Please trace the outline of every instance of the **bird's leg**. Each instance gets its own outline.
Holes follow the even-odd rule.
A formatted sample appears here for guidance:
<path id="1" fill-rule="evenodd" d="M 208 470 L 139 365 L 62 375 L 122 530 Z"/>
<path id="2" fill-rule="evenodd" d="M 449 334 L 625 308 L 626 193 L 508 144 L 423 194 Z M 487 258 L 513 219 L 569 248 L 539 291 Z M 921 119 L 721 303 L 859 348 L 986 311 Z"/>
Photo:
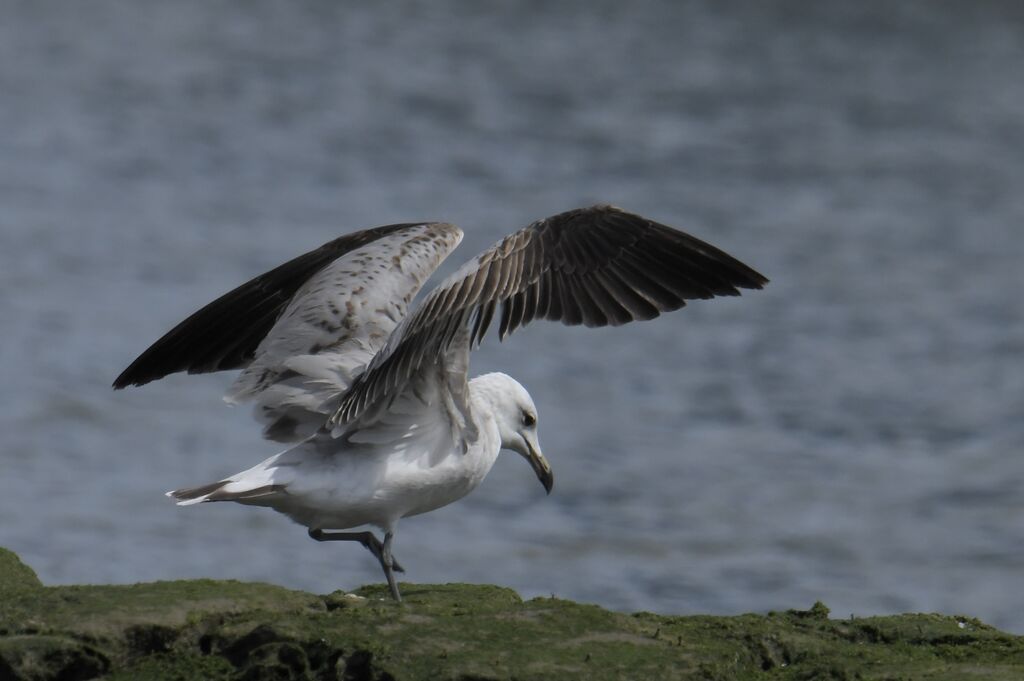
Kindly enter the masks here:
<path id="1" fill-rule="evenodd" d="M 389 568 L 385 566 L 384 553 L 384 546 L 371 531 L 357 532 L 325 532 L 319 529 L 309 529 L 309 536 L 315 540 L 323 542 L 328 541 L 355 541 L 360 543 L 376 557 L 387 575 Z M 389 551 L 388 556 L 392 570 L 399 572 L 405 571 L 391 556 Z"/>
<path id="2" fill-rule="evenodd" d="M 393 570 L 395 566 L 391 551 L 391 546 L 393 538 L 393 532 L 386 532 L 382 548 L 382 556 L 380 561 L 385 573 L 390 590 L 393 597 L 397 602 L 401 602 L 401 597 L 398 589 Z"/>

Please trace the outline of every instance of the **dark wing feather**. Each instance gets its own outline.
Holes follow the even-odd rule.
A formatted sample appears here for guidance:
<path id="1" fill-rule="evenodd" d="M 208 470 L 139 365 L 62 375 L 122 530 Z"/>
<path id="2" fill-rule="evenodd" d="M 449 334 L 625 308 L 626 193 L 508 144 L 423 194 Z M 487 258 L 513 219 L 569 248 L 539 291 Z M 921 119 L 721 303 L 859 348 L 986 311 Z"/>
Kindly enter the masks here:
<path id="1" fill-rule="evenodd" d="M 346 253 L 392 233 L 420 223 L 405 223 L 385 226 L 356 232 L 343 236 L 295 258 L 235 288 L 188 317 L 153 344 L 116 378 L 113 385 L 116 390 L 131 385 L 140 386 L 175 372 L 203 373 L 242 368 L 253 359 L 255 351 L 297 291 L 312 277 L 328 265 Z"/>
<path id="2" fill-rule="evenodd" d="M 341 400 L 341 405 L 329 422 L 333 425 L 349 422 L 382 399 L 400 389 L 424 363 L 437 361 L 459 330 L 470 325 L 471 345 L 479 344 L 496 316 L 500 338 L 538 318 L 597 327 L 647 319 L 684 306 L 687 300 L 739 294 L 740 288 L 761 289 L 768 279 L 722 251 L 690 235 L 611 206 L 596 206 L 566 212 L 537 222 L 509 236 L 468 263 L 437 287 L 414 313 L 409 316 Z"/>

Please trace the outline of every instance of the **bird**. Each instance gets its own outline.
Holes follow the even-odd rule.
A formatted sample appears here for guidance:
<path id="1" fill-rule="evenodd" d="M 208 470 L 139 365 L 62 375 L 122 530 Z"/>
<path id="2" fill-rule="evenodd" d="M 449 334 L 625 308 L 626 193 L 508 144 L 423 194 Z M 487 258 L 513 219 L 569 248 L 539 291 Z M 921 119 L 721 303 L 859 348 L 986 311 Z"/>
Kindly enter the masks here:
<path id="1" fill-rule="evenodd" d="M 437 509 L 462 498 L 480 484 L 503 449 L 522 455 L 549 495 L 554 483 L 554 472 L 539 443 L 537 409 L 529 392 L 515 379 L 499 371 L 469 378 L 469 358 L 496 319 L 499 341 L 531 322 L 543 319 L 590 327 L 617 326 L 682 308 L 688 300 L 740 295 L 740 289 L 761 289 L 769 279 L 725 252 L 689 234 L 608 204 L 571 210 L 532 222 L 468 261 L 413 305 L 427 279 L 459 244 L 464 232 L 446 222 L 400 223 L 346 234 L 248 281 L 198 310 L 150 346 L 117 377 L 112 387 L 140 386 L 176 372 L 200 373 L 241 369 L 224 398 L 230 404 L 251 402 L 265 438 L 289 447 L 251 468 L 210 483 L 167 492 L 180 506 L 226 501 L 274 509 L 306 528 L 314 541 L 355 541 L 370 551 L 382 568 L 392 599 L 402 601 L 395 573 L 405 571 L 391 551 L 399 520 Z"/>

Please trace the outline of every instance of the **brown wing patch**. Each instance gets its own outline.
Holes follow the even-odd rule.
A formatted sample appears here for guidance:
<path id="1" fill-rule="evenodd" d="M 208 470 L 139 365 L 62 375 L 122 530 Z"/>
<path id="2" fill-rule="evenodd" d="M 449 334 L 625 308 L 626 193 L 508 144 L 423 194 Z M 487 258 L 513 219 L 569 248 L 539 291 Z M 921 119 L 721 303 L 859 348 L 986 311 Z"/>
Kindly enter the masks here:
<path id="1" fill-rule="evenodd" d="M 611 206 L 602 205 L 570 211 L 541 220 L 507 237 L 465 265 L 434 290 L 399 330 L 401 335 L 380 352 L 344 396 L 329 424 L 333 426 L 357 418 L 364 410 L 401 388 L 424 363 L 437 361 L 462 328 L 470 328 L 471 345 L 480 343 L 500 306 L 498 330 L 500 339 L 538 318 L 597 327 L 649 319 L 684 306 L 687 300 L 739 295 L 739 289 L 761 289 L 768 279 L 723 251 L 688 234 Z"/>

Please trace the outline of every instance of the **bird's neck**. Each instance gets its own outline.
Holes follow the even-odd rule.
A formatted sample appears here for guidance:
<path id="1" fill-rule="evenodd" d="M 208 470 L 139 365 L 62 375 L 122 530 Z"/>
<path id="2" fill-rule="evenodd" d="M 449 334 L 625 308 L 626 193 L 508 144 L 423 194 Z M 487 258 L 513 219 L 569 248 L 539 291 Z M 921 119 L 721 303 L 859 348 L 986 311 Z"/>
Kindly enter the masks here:
<path id="1" fill-rule="evenodd" d="M 473 378 L 468 384 L 469 398 L 473 421 L 478 431 L 478 438 L 473 447 L 475 453 L 480 459 L 480 463 L 487 471 L 494 465 L 501 448 L 501 437 L 495 414 L 494 399 L 494 392 L 488 380 L 489 374 Z"/>

